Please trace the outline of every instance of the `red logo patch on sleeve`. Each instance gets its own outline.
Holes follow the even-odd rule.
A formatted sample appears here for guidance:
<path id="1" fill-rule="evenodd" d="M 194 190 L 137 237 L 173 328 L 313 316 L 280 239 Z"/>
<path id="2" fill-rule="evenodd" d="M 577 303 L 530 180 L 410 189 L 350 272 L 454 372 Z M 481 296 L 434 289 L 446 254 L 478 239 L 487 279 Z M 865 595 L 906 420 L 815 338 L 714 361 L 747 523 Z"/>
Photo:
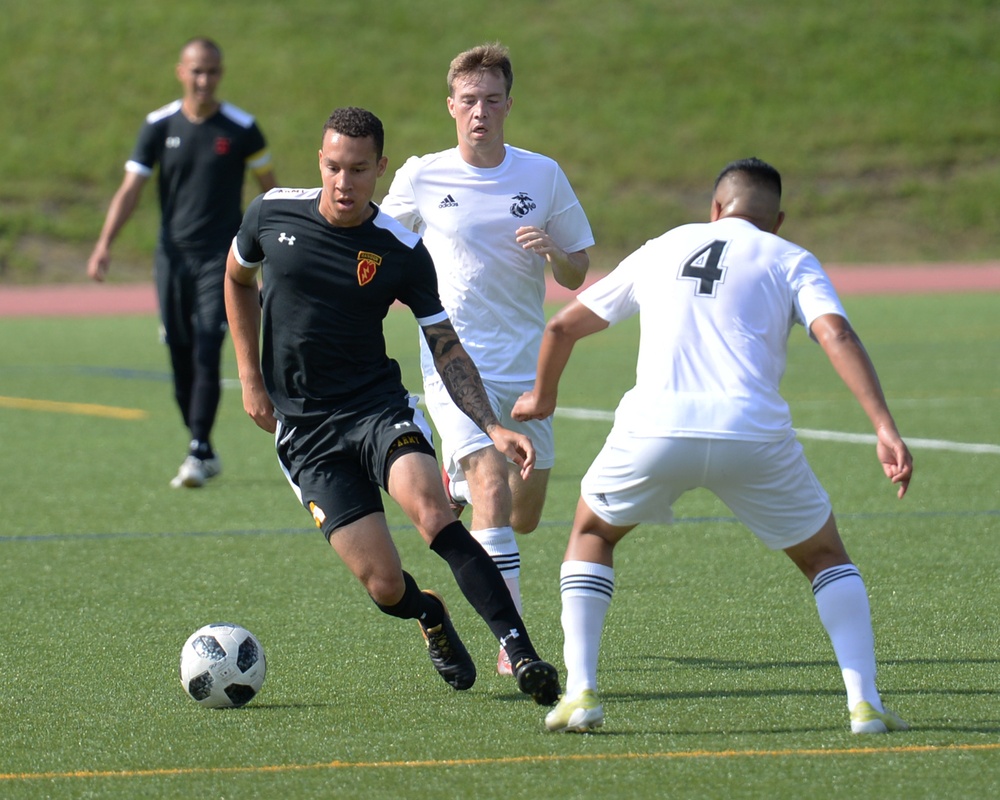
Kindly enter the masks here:
<path id="1" fill-rule="evenodd" d="M 358 252 L 358 265 L 357 272 L 359 285 L 363 286 L 370 282 L 375 276 L 378 267 L 381 263 L 383 259 L 379 255 L 363 251 Z"/>

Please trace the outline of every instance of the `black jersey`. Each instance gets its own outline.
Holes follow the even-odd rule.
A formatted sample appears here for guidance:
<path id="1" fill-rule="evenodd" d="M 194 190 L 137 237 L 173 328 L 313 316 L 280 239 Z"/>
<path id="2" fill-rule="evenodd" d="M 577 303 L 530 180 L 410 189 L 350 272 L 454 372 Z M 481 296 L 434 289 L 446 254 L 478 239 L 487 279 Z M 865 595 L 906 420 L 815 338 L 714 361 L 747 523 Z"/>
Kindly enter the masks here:
<path id="1" fill-rule="evenodd" d="M 178 100 L 147 115 L 127 167 L 148 174 L 159 164 L 159 196 L 162 214 L 161 237 L 181 247 L 226 249 L 240 224 L 245 170 L 257 154 L 266 154 L 266 142 L 253 117 L 235 106 L 223 102 L 215 114 L 199 123 L 193 123 L 182 113 L 182 101 Z"/>
<path id="2" fill-rule="evenodd" d="M 342 228 L 331 225 L 318 210 L 322 188 L 306 189 L 274 189 L 250 202 L 235 242 L 237 256 L 246 266 L 263 263 L 262 370 L 266 388 L 278 418 L 289 425 L 310 424 L 346 406 L 357 407 L 377 397 L 404 392 L 399 365 L 387 355 L 382 323 L 396 299 L 409 306 L 419 321 L 432 322 L 446 318 L 439 298 L 434 264 L 420 237 L 374 207 L 375 214 L 359 226 Z"/>

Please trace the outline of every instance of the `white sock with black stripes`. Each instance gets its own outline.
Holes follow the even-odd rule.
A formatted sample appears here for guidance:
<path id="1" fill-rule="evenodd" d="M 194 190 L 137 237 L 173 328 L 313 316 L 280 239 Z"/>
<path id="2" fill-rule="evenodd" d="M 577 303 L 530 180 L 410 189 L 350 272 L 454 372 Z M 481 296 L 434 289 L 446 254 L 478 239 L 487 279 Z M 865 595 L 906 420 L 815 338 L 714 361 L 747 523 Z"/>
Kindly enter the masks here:
<path id="1" fill-rule="evenodd" d="M 520 571 L 520 557 L 519 548 L 513 528 L 509 526 L 470 531 L 471 535 L 477 540 L 491 557 L 498 568 L 510 593 L 519 614 L 523 616 L 519 577 Z"/>
<path id="2" fill-rule="evenodd" d="M 614 569 L 600 564 L 582 561 L 566 561 L 560 567 L 560 589 L 562 604 L 561 620 L 564 636 L 564 661 L 567 671 L 565 697 L 574 698 L 585 689 L 597 690 L 597 670 L 600 644 L 605 618 L 612 599 L 614 587 Z"/>
<path id="3" fill-rule="evenodd" d="M 812 586 L 820 619 L 830 638 L 846 686 L 848 710 L 853 709 L 858 702 L 867 701 L 880 713 L 884 710 L 875 682 L 876 667 L 870 607 L 864 582 L 857 568 L 850 563 L 825 569 L 815 576 Z"/>

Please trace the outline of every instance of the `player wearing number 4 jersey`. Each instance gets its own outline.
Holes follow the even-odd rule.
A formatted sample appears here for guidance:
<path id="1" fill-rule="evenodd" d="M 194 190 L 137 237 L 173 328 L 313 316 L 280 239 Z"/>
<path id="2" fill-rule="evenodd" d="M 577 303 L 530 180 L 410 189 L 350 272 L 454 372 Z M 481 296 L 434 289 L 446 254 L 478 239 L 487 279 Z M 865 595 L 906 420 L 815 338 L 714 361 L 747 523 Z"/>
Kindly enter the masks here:
<path id="1" fill-rule="evenodd" d="M 590 731 L 604 723 L 603 709 L 597 694 L 598 648 L 614 587 L 613 552 L 617 543 L 640 522 L 670 523 L 672 503 L 689 488 L 704 487 L 716 494 L 767 547 L 783 550 L 810 581 L 821 621 L 829 635 L 845 683 L 852 732 L 879 733 L 906 729 L 906 723 L 883 707 L 875 682 L 874 640 L 866 589 L 839 536 L 828 497 L 811 470 L 793 433 L 789 408 L 777 390 L 786 365 L 786 343 L 794 324 L 801 324 L 820 345 L 869 418 L 877 434 L 877 457 L 902 498 L 912 475 L 912 459 L 887 407 L 875 370 L 818 261 L 809 252 L 775 235 L 783 220 L 780 176 L 774 168 L 754 158 L 728 164 L 716 180 L 710 223 L 681 226 L 646 244 L 557 314 L 545 328 L 535 389 L 521 397 L 512 413 L 518 419 L 551 415 L 556 405 L 558 381 L 576 341 L 638 313 L 641 330 L 635 386 L 622 399 L 606 444 L 582 480 L 581 494 L 561 574 L 567 686 L 561 702 L 545 719 L 552 731 Z"/>

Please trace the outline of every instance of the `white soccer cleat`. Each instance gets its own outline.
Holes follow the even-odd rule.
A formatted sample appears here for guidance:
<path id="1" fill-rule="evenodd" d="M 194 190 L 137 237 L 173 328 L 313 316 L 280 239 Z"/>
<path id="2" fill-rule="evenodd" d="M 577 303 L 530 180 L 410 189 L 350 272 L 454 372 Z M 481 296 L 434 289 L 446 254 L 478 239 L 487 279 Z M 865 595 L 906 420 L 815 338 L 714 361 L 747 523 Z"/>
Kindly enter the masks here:
<path id="1" fill-rule="evenodd" d="M 197 488 L 202 486 L 210 479 L 218 475 L 221 471 L 221 462 L 217 455 L 208 459 L 201 459 L 189 454 L 182 463 L 177 474 L 170 482 L 171 488 Z"/>

